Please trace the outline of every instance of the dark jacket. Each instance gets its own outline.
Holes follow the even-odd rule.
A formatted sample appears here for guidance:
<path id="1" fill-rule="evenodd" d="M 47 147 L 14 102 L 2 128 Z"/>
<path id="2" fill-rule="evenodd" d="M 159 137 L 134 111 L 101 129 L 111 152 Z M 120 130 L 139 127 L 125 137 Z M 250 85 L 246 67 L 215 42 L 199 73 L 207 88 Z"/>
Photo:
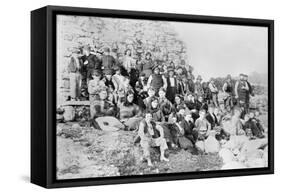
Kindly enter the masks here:
<path id="1" fill-rule="evenodd" d="M 83 56 L 81 57 L 83 64 L 84 68 L 85 69 L 86 69 L 87 74 L 87 78 L 91 78 L 92 74 L 92 71 L 95 70 L 99 69 L 100 71 L 101 67 L 101 62 L 98 58 L 98 57 L 92 54 L 88 55 L 90 56 Z M 88 62 L 87 64 L 84 64 L 85 61 L 89 61 Z"/>
<path id="2" fill-rule="evenodd" d="M 258 137 L 262 136 L 263 128 L 261 124 L 260 124 L 258 120 L 254 119 L 249 119 L 246 123 L 245 121 L 244 128 L 245 129 L 251 129 L 253 135 L 257 137 Z"/>
<path id="3" fill-rule="evenodd" d="M 213 129 L 217 124 L 218 126 L 218 121 L 216 115 L 215 117 L 214 113 L 212 118 L 211 113 L 207 113 L 206 117 L 207 121 L 211 124 L 211 129 Z"/>
<path id="4" fill-rule="evenodd" d="M 113 69 L 117 64 L 113 56 L 109 55 L 105 55 L 103 56 L 102 57 L 102 65 L 104 68 L 105 69 Z"/>

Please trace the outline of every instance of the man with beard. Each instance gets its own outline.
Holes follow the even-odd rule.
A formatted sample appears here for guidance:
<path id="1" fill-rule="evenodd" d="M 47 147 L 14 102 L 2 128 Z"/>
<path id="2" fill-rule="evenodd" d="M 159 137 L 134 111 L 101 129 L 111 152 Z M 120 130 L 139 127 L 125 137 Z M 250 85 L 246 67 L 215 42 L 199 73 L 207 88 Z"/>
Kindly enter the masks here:
<path id="1" fill-rule="evenodd" d="M 242 74 L 240 74 L 240 79 L 236 82 L 235 87 L 235 98 L 237 99 L 240 106 L 243 107 L 246 112 L 248 111 L 246 105 L 248 98 L 247 96 L 249 92 L 249 86 L 245 80 L 244 79 L 244 75 Z"/>

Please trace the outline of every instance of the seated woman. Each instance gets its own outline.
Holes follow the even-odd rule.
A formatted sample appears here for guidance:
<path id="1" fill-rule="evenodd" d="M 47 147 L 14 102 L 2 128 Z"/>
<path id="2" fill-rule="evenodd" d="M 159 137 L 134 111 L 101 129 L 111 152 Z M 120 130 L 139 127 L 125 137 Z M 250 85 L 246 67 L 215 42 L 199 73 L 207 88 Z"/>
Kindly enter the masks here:
<path id="1" fill-rule="evenodd" d="M 140 139 L 140 144 L 143 150 L 143 155 L 146 160 L 147 160 L 148 166 L 152 166 L 151 158 L 150 153 L 150 148 L 153 147 L 160 147 L 160 161 L 169 161 L 165 156 L 165 151 L 168 147 L 165 139 L 164 136 L 163 128 L 159 125 L 157 125 L 154 121 L 153 123 L 152 115 L 150 112 L 146 112 L 145 117 L 140 123 L 139 127 L 138 134 L 141 140 Z"/>
<path id="2" fill-rule="evenodd" d="M 147 110 L 150 112 L 151 112 L 153 120 L 155 121 L 153 122 L 164 122 L 165 120 L 164 114 L 163 113 L 160 108 L 159 103 L 159 101 L 157 97 L 152 97 L 150 101 L 150 105 L 149 103 Z"/>
<path id="3" fill-rule="evenodd" d="M 106 88 L 102 88 L 99 94 L 99 100 L 95 101 L 95 102 L 92 107 L 93 108 L 92 113 L 93 111 L 93 120 L 92 120 L 94 127 L 105 131 L 115 131 L 120 129 L 124 129 L 125 127 L 119 120 L 115 118 L 116 113 L 116 109 L 114 105 L 109 101 L 107 99 L 108 96 Z"/>
<path id="4" fill-rule="evenodd" d="M 194 126 L 195 127 L 193 119 L 191 114 L 189 113 L 190 114 L 186 114 L 184 120 L 183 119 L 180 123 L 181 126 L 184 130 L 184 136 L 188 139 L 194 144 L 195 144 L 198 137 L 198 131 L 194 130 Z"/>
<path id="5" fill-rule="evenodd" d="M 119 110 L 119 117 L 121 122 L 125 124 L 124 125 L 128 127 L 128 130 L 135 130 L 137 127 L 140 121 L 141 119 L 142 121 L 141 113 L 140 109 L 138 105 L 134 104 L 134 94 L 132 91 L 128 91 L 125 98 L 125 102 L 120 105 Z"/>

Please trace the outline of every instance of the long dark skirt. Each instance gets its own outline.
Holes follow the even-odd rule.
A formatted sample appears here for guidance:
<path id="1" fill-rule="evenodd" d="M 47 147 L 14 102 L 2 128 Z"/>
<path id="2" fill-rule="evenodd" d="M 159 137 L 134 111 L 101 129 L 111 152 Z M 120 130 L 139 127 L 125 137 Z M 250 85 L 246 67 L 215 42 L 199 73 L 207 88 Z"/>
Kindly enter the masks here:
<path id="1" fill-rule="evenodd" d="M 166 96 L 167 99 L 174 104 L 175 100 L 175 96 L 177 91 L 176 87 L 167 87 Z"/>

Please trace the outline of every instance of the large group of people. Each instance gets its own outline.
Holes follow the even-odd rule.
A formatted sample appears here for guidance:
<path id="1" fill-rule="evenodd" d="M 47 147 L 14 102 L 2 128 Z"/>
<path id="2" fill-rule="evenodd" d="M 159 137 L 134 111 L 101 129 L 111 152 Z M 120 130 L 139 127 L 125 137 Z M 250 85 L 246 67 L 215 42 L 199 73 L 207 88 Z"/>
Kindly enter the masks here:
<path id="1" fill-rule="evenodd" d="M 160 147 L 160 160 L 169 161 L 165 156 L 165 150 L 174 147 L 184 148 L 184 142 L 190 142 L 194 147 L 197 142 L 204 142 L 212 131 L 216 133 L 215 137 L 218 141 L 237 135 L 244 135 L 253 138 L 263 138 L 264 130 L 258 116 L 258 110 L 253 111 L 249 109 L 250 98 L 253 93 L 253 89 L 246 75 L 240 73 L 238 81 L 234 79 L 228 74 L 222 87 L 218 87 L 216 80 L 212 78 L 204 83 L 200 74 L 196 78 L 193 74 L 193 68 L 186 63 L 176 63 L 168 58 L 168 55 L 164 55 L 161 60 L 154 60 L 153 53 L 147 52 L 142 55 L 132 56 L 132 50 L 128 49 L 119 57 L 108 47 L 104 48 L 102 53 L 92 52 L 90 46 L 85 46 L 72 55 L 68 67 L 70 82 L 70 93 L 69 100 L 90 100 L 90 120 L 93 128 L 108 131 L 125 130 L 138 132 L 135 142 L 140 144 L 143 150 L 143 155 L 149 165 L 152 165 L 150 154 L 150 147 Z"/>

